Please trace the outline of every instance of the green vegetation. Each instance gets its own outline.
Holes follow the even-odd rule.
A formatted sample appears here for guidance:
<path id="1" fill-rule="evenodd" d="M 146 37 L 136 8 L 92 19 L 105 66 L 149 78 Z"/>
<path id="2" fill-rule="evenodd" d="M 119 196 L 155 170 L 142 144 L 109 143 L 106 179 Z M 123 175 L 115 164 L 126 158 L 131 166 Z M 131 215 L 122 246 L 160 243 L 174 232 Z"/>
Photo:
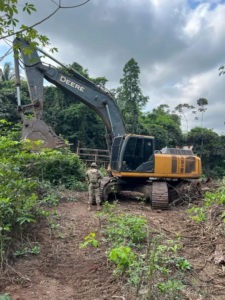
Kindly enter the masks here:
<path id="1" fill-rule="evenodd" d="M 39 246 L 35 246 L 34 248 L 30 249 L 27 248 L 29 247 L 25 247 L 21 250 L 16 251 L 14 254 L 14 256 L 28 256 L 26 255 L 31 254 L 35 255 L 39 254 L 40 250 Z"/>
<path id="2" fill-rule="evenodd" d="M 208 100 L 204 98 L 199 98 L 196 102 L 196 108 L 192 105 L 185 103 L 177 105 L 174 109 L 163 103 L 151 111 L 144 112 L 142 111 L 148 101 L 148 97 L 143 95 L 141 88 L 139 79 L 140 69 L 136 61 L 132 58 L 125 65 L 122 79 L 120 80 L 121 86 L 111 91 L 115 98 L 123 116 L 128 132 L 139 134 L 150 135 L 155 137 L 156 149 L 161 149 L 166 146 L 173 147 L 187 145 L 194 145 L 194 151 L 202 160 L 203 172 L 207 177 L 220 178 L 224 177 L 225 161 L 225 136 L 218 134 L 211 129 L 204 128 L 204 114 L 207 108 Z M 53 128 L 57 135 L 61 135 L 72 144 L 71 151 L 75 152 L 79 140 L 82 147 L 89 148 L 106 149 L 105 137 L 105 129 L 101 120 L 94 111 L 78 100 L 70 94 L 53 86 L 46 86 L 44 89 L 44 121 Z M 4 119 L 12 123 L 12 127 L 18 126 L 21 119 L 16 107 L 16 91 L 14 83 L 11 79 L 13 71 L 8 63 L 2 71 L 3 76 L 0 85 L 1 92 L 0 99 L 0 118 Z M 46 177 L 51 177 L 51 171 L 59 165 L 59 174 L 54 183 L 52 178 L 48 178 L 53 184 L 59 184 L 62 176 L 66 188 L 85 190 L 85 186 L 77 182 L 70 181 L 66 174 L 71 172 L 71 165 L 77 164 L 76 159 L 69 150 L 61 150 L 62 155 L 67 154 L 69 157 L 66 162 L 63 156 L 58 155 L 58 158 L 51 162 L 51 166 L 47 165 L 44 173 Z M 98 84 L 104 85 L 108 81 L 105 77 L 91 78 L 88 71 L 76 62 L 70 66 L 84 76 Z M 22 80 L 21 91 L 22 104 L 26 104 L 30 103 L 29 94 L 26 82 Z M 196 127 L 189 130 L 189 120 L 196 119 Z M 182 123 L 186 125 L 187 131 L 182 132 L 181 127 Z M 78 173 L 76 167 L 73 176 Z M 43 170 L 43 165 L 38 166 Z M 37 165 L 36 171 L 39 172 Z M 63 72 L 67 71 L 61 68 Z M 19 134 L 17 138 L 19 141 Z"/>
<path id="3" fill-rule="evenodd" d="M 124 271 L 127 267 L 131 266 L 131 265 L 135 259 L 135 255 L 129 247 L 117 247 L 119 248 L 114 248 L 110 251 L 108 256 L 110 260 L 114 262 L 117 266 L 117 267 L 120 271 Z"/>
<path id="4" fill-rule="evenodd" d="M 84 248 L 84 247 L 86 248 L 88 244 L 92 244 L 94 247 L 98 247 L 99 246 L 99 242 L 95 239 L 95 233 L 90 233 L 86 238 L 85 236 L 85 241 L 86 239 L 85 243 L 79 245 L 80 248 Z"/>
<path id="5" fill-rule="evenodd" d="M 1 1 L 0 2 L 0 10 L 2 13 L 0 20 L 0 35 L 3 39 L 13 35 L 17 35 L 18 37 L 22 37 L 30 40 L 31 44 L 29 51 L 40 45 L 43 46 L 50 45 L 49 38 L 46 36 L 38 33 L 38 31 L 34 29 L 34 25 L 29 27 L 24 24 L 21 24 L 21 20 L 18 20 L 19 17 L 18 12 L 20 4 L 19 5 L 17 0 Z M 22 14 L 27 14 L 27 12 L 30 16 L 33 12 L 36 12 L 36 9 L 34 5 L 29 3 L 27 3 L 23 6 L 23 10 Z M 51 51 L 53 52 L 58 49 L 52 48 Z M 41 21 L 42 22 L 45 20 Z"/>
<path id="6" fill-rule="evenodd" d="M 0 295 L 0 300 L 11 300 L 11 298 L 8 293 L 3 294 L 5 295 Z"/>
<path id="7" fill-rule="evenodd" d="M 181 125 L 180 117 L 173 113 L 171 113 L 168 105 L 164 104 L 157 107 L 152 112 L 148 112 L 142 115 L 140 119 L 141 124 L 143 124 L 145 131 L 141 134 L 148 134 L 156 137 L 156 149 L 161 149 L 166 146 L 171 147 L 175 147 L 176 145 L 181 146 L 185 143 L 185 136 L 183 135 L 180 127 Z"/>
<path id="8" fill-rule="evenodd" d="M 205 222 L 207 219 L 207 214 L 208 212 L 214 210 L 212 209 L 217 209 L 219 214 L 222 219 L 222 222 L 225 223 L 225 214 L 223 206 L 225 205 L 225 179 L 224 179 L 218 183 L 219 187 L 213 192 L 207 192 L 205 195 L 205 201 L 203 206 L 194 206 L 186 211 L 192 216 L 190 217 L 198 223 L 201 222 Z"/>
<path id="9" fill-rule="evenodd" d="M 86 190 L 86 186 L 79 181 L 84 178 L 84 174 L 83 165 L 81 161 L 77 155 L 72 153 L 69 149 L 63 149 L 63 151 L 50 152 L 51 158 L 45 160 L 43 153 L 38 155 L 43 157 L 40 163 L 35 165 L 35 168 L 29 171 L 30 175 L 34 176 L 39 179 L 39 181 L 45 180 L 49 181 L 53 185 L 59 186 L 62 185 L 67 189 L 76 190 Z"/>
<path id="10" fill-rule="evenodd" d="M 154 300 L 157 299 L 182 299 L 182 291 L 185 287 L 183 280 L 192 267 L 186 258 L 181 256 L 183 247 L 181 238 L 178 234 L 173 240 L 169 240 L 162 234 L 153 231 L 147 226 L 147 222 L 143 217 L 130 214 L 122 213 L 118 208 L 117 203 L 113 205 L 105 202 L 103 212 L 100 212 L 95 216 L 99 218 L 101 231 L 103 238 L 99 243 L 97 240 L 93 241 L 96 235 L 92 233 L 84 239 L 87 241 L 79 246 L 86 247 L 89 242 L 96 247 L 100 243 L 106 243 L 109 248 L 106 253 L 108 259 L 114 267 L 114 276 L 118 277 L 125 285 L 129 285 L 132 291 L 136 293 L 136 296 L 144 294 L 144 299 Z"/>
<path id="11" fill-rule="evenodd" d="M 198 127 L 194 127 L 188 134 L 186 138 L 187 144 L 194 145 L 194 152 L 198 154 L 201 157 L 203 169 L 203 172 L 206 176 L 216 178 L 221 178 L 224 176 L 225 164 L 225 135 L 219 135 L 211 129 L 204 128 Z"/>
<path id="12" fill-rule="evenodd" d="M 140 69 L 137 62 L 132 57 L 125 65 L 123 69 L 123 78 L 120 79 L 121 87 L 120 87 L 113 91 L 113 93 L 124 118 L 127 130 L 130 133 L 139 133 L 142 129 L 139 121 L 139 117 L 141 113 L 141 109 L 144 108 L 148 101 L 149 97 L 143 95 L 140 86 L 140 81 L 139 79 Z"/>
<path id="13" fill-rule="evenodd" d="M 64 153 L 57 151 L 43 150 L 39 152 L 31 152 L 32 148 L 34 144 L 27 141 L 25 150 L 22 142 L 14 140 L 18 133 L 11 131 L 12 124 L 1 119 L 0 126 L 2 135 L 0 137 L 0 249 L 1 261 L 4 257 L 6 246 L 12 242 L 12 234 L 17 233 L 22 236 L 27 224 L 36 222 L 36 219 L 50 215 L 47 210 L 48 205 L 56 205 L 59 198 L 52 185 L 63 185 L 66 187 L 72 188 L 83 179 L 83 164 L 76 155 L 67 151 Z M 15 255 L 25 255 L 29 249 L 25 248 L 22 250 L 15 252 Z M 34 247 L 29 253 L 37 254 L 39 249 Z M 40 149 L 40 142 L 36 142 L 35 147 Z"/>
<path id="14" fill-rule="evenodd" d="M 140 217 L 132 216 L 132 214 L 119 214 L 109 213 L 107 216 L 107 221 L 108 223 L 107 228 L 107 232 L 105 232 L 107 239 L 110 239 L 114 246 L 117 246 L 121 244 L 124 240 L 124 238 L 128 240 L 129 240 L 128 246 L 132 246 L 139 245 L 140 242 L 146 239 L 146 219 L 145 221 L 143 217 Z"/>

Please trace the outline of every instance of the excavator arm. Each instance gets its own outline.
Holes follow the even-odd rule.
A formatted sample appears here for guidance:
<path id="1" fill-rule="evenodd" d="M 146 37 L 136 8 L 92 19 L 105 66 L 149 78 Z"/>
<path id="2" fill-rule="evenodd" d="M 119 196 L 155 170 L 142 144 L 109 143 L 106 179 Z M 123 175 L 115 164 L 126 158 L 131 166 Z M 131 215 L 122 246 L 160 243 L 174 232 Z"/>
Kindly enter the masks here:
<path id="1" fill-rule="evenodd" d="M 115 101 L 110 93 L 103 87 L 98 86 L 72 69 L 65 66 L 39 48 L 38 51 L 40 51 L 67 69 L 71 75 L 65 74 L 53 66 L 44 64 L 41 60 L 36 50 L 33 50 L 30 56 L 26 50 L 30 45 L 23 39 L 16 38 L 13 42 L 17 49 L 21 51 L 31 100 L 31 104 L 22 106 L 19 99 L 18 103 L 23 122 L 23 130 L 22 137 L 23 139 L 38 140 L 42 140 L 45 142 L 44 147 L 53 149 L 66 146 L 64 140 L 56 135 L 50 127 L 46 125 L 42 119 L 44 95 L 44 79 L 75 96 L 79 100 L 94 110 L 102 120 L 106 128 L 108 134 L 106 136 L 108 147 L 110 151 L 110 146 L 113 139 L 118 136 L 122 136 L 126 134 L 125 127 L 120 111 Z M 17 88 L 20 84 L 18 55 L 15 55 L 15 64 L 16 82 Z M 34 118 L 32 119 L 26 120 L 24 116 L 24 110 L 33 108 L 34 112 Z"/>

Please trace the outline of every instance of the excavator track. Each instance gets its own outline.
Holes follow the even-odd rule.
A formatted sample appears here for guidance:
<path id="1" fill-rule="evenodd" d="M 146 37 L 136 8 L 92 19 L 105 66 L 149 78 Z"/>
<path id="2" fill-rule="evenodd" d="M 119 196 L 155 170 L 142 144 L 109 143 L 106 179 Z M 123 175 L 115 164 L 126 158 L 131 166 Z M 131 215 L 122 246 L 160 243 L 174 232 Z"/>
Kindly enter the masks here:
<path id="1" fill-rule="evenodd" d="M 169 206 L 168 187 L 166 181 L 155 181 L 150 184 L 140 184 L 135 186 L 133 183 L 132 187 L 128 181 L 127 183 L 122 180 L 116 180 L 112 178 L 108 177 L 104 177 L 101 181 L 100 186 L 100 198 L 102 202 L 106 201 L 108 197 L 108 194 L 112 192 L 125 191 L 127 190 L 132 191 L 137 191 L 145 194 L 146 195 L 150 195 L 152 209 L 159 209 L 166 210 L 170 207 Z"/>
<path id="2" fill-rule="evenodd" d="M 158 209 L 167 210 L 169 207 L 169 200 L 168 189 L 166 181 L 158 182 L 158 181 L 152 183 L 152 189 L 151 204 L 153 209 Z"/>
<path id="3" fill-rule="evenodd" d="M 111 187 L 112 189 L 113 190 L 114 190 L 114 186 L 116 183 L 118 181 L 111 177 L 104 177 L 104 178 L 100 180 L 100 198 L 102 203 L 107 200 L 108 196 L 108 193 L 112 192 L 111 191 Z"/>

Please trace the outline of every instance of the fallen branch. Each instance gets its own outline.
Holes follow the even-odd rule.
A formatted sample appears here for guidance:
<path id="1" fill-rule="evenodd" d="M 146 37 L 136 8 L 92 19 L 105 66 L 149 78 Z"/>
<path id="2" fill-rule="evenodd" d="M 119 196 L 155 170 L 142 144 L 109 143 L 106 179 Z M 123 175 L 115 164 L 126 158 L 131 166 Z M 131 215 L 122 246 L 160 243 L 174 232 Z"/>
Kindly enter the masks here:
<path id="1" fill-rule="evenodd" d="M 23 279 L 24 279 L 31 282 L 31 281 L 26 275 L 22 275 L 21 273 L 17 271 L 8 264 L 7 263 L 7 267 L 9 267 L 19 276 Z"/>

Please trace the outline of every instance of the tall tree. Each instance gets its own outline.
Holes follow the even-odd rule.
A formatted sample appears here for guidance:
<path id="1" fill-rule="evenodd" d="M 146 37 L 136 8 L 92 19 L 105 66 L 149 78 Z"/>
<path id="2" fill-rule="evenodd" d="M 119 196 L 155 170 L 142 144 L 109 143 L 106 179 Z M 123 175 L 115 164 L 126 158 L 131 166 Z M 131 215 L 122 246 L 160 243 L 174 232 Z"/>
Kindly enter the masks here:
<path id="1" fill-rule="evenodd" d="M 203 173 L 207 176 L 214 177 L 218 177 L 222 178 L 225 174 L 225 135 L 219 135 L 211 129 L 204 128 L 200 127 L 196 127 L 191 129 L 187 136 L 187 145 L 194 145 L 193 151 L 200 156 L 202 161 Z"/>
<path id="2" fill-rule="evenodd" d="M 185 121 L 187 128 L 187 134 L 189 131 L 188 122 L 188 118 L 189 118 L 191 114 L 196 114 L 197 111 L 193 110 L 196 108 L 193 106 L 188 104 L 188 103 L 178 104 L 174 109 L 174 113 L 175 112 L 179 113 L 181 118 Z"/>
<path id="3" fill-rule="evenodd" d="M 89 73 L 88 69 L 84 69 L 84 67 L 79 64 L 80 63 L 74 62 L 69 66 L 72 68 L 80 74 L 86 78 L 90 79 L 89 78 Z M 65 69 L 64 70 L 65 72 Z"/>
<path id="4" fill-rule="evenodd" d="M 10 62 L 6 62 L 4 65 L 3 69 L 0 68 L 0 80 L 3 81 L 8 81 L 12 80 L 15 76 L 14 70 L 11 68 L 11 64 Z"/>
<path id="5" fill-rule="evenodd" d="M 163 104 L 153 109 L 153 111 L 142 114 L 141 118 L 141 122 L 144 126 L 144 127 L 148 129 L 148 134 L 154 136 L 156 141 L 156 148 L 159 149 L 166 146 L 170 147 L 181 146 L 183 145 L 184 141 L 183 135 L 180 126 L 180 117 L 176 114 L 171 114 L 170 112 L 169 105 Z"/>
<path id="6" fill-rule="evenodd" d="M 198 111 L 202 113 L 201 122 L 201 127 L 203 127 L 203 116 L 206 110 L 207 110 L 206 106 L 208 105 L 208 100 L 204 98 L 199 98 L 197 101 L 197 103 L 199 107 Z"/>
<path id="7" fill-rule="evenodd" d="M 111 89 L 110 91 L 113 96 L 114 97 L 119 108 L 122 113 L 123 113 L 124 107 L 125 109 L 125 104 L 126 104 L 121 97 L 122 87 L 123 86 L 119 86 L 119 87 Z"/>
<path id="8" fill-rule="evenodd" d="M 208 105 L 208 100 L 204 98 L 199 98 L 197 101 L 197 103 L 199 107 L 198 111 L 201 113 L 202 113 L 201 122 L 202 134 L 203 132 L 203 116 L 206 110 L 207 110 L 206 105 Z M 202 155 L 204 151 L 204 145 L 203 147 L 204 141 L 203 137 L 202 136 L 201 147 L 200 158 L 202 158 Z"/>
<path id="9" fill-rule="evenodd" d="M 128 131 L 132 133 L 139 133 L 140 128 L 139 124 L 139 120 L 140 110 L 144 108 L 147 103 L 149 98 L 148 96 L 144 96 L 141 90 L 140 85 L 139 75 L 140 73 L 140 69 L 137 62 L 132 57 L 125 65 L 123 69 L 123 78 L 121 78 L 120 82 L 122 85 L 118 97 L 117 101 L 121 104 L 118 105 L 121 106 L 122 113 L 124 117 L 126 126 Z"/>

